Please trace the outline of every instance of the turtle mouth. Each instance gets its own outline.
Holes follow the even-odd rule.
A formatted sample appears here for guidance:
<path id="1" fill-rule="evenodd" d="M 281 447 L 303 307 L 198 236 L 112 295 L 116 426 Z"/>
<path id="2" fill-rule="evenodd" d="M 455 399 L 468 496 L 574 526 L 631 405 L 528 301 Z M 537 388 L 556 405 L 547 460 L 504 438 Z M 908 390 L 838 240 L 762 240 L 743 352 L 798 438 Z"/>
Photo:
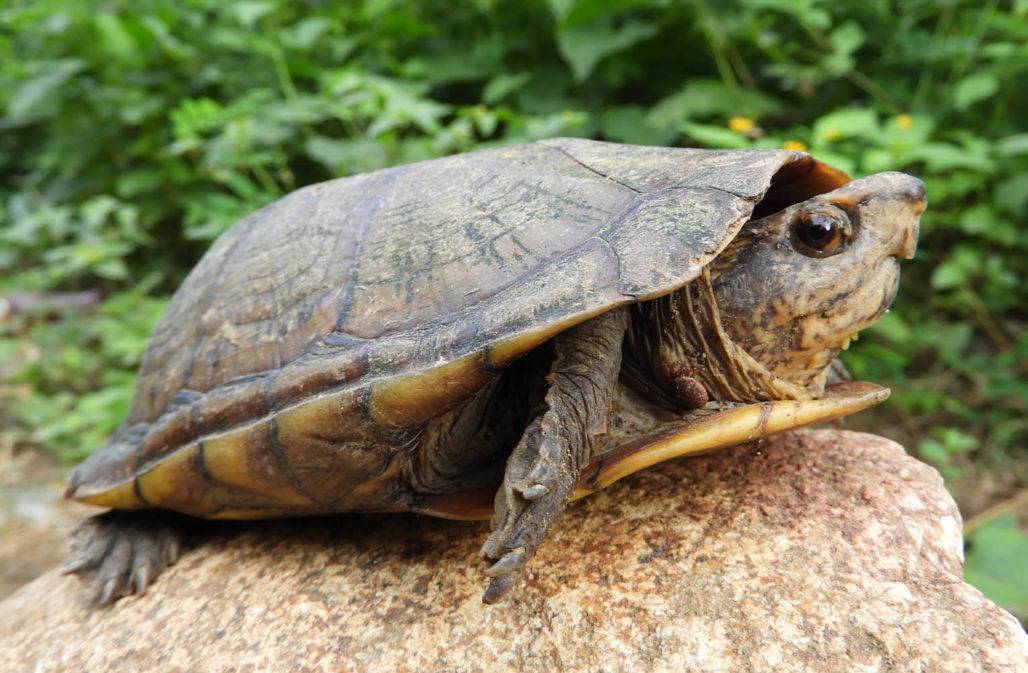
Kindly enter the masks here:
<path id="1" fill-rule="evenodd" d="M 889 310 L 898 292 L 900 279 L 899 270 L 899 261 L 894 257 L 890 257 L 882 274 L 878 275 L 877 284 L 869 285 L 869 291 L 874 299 L 867 301 L 864 306 L 869 304 L 875 308 L 862 317 L 855 317 L 852 321 L 853 326 L 839 342 L 836 348 L 841 351 L 848 350 L 852 343 L 859 340 L 861 332 L 877 323 Z"/>

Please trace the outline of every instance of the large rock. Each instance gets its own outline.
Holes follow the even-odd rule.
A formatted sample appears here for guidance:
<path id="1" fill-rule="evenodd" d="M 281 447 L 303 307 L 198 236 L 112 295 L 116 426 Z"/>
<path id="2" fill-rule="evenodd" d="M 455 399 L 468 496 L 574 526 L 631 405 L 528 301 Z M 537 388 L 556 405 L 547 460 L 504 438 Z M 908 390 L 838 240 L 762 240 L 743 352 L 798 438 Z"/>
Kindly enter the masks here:
<path id="1" fill-rule="evenodd" d="M 1028 671 L 1028 640 L 1016 621 L 962 581 L 960 518 L 938 475 L 888 440 L 862 434 L 824 431 L 784 435 L 761 446 L 752 445 L 653 468 L 575 505 L 559 523 L 507 602 L 489 608 L 479 603 L 484 580 L 477 554 L 486 527 L 403 515 L 351 516 L 289 523 L 228 526 L 210 531 L 144 597 L 121 600 L 112 609 L 93 611 L 84 605 L 80 581 L 51 571 L 0 604 L 0 668 L 6 671 L 161 671 L 695 671 Z"/>

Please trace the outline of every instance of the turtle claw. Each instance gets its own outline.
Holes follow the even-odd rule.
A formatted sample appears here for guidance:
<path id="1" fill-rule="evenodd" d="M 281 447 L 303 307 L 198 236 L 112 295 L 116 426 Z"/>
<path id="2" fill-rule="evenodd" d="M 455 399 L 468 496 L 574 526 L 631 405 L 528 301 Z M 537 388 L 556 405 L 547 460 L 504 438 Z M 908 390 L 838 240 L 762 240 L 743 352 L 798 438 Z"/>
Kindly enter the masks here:
<path id="1" fill-rule="evenodd" d="M 492 577 L 499 577 L 504 575 L 508 575 L 520 569 L 526 560 L 528 555 L 524 547 L 520 547 L 505 554 L 488 569 L 486 570 L 485 575 Z"/>
<path id="2" fill-rule="evenodd" d="M 66 561 L 64 565 L 61 568 L 60 572 L 64 575 L 77 574 L 87 566 L 88 560 L 84 558 L 74 558 Z"/>
<path id="3" fill-rule="evenodd" d="M 523 497 L 527 500 L 536 500 L 548 493 L 550 489 L 547 485 L 538 483 L 518 489 Z"/>
<path id="4" fill-rule="evenodd" d="M 120 590 L 120 581 L 117 579 L 109 579 L 103 586 L 100 591 L 95 593 L 94 602 L 97 606 L 105 606 L 111 604 L 115 599 L 121 595 Z M 117 596 L 114 594 L 118 592 Z"/>
<path id="5" fill-rule="evenodd" d="M 68 560 L 62 570 L 66 574 L 89 576 L 93 603 L 99 606 L 111 604 L 122 596 L 134 593 L 142 595 L 165 567 L 177 560 L 181 550 L 180 533 L 167 515 L 160 513 L 149 513 L 113 511 L 84 520 L 72 534 L 72 544 Z"/>
<path id="6" fill-rule="evenodd" d="M 486 572 L 492 579 L 483 597 L 485 603 L 494 603 L 502 599 L 514 584 L 517 573 L 534 553 L 537 547 L 565 507 L 571 490 L 565 483 L 557 482 L 550 488 L 537 492 L 506 485 L 502 486 L 497 498 L 493 522 L 493 531 L 482 547 L 482 555 L 496 561 Z"/>
<path id="7" fill-rule="evenodd" d="M 137 567 L 133 573 L 132 584 L 134 590 L 136 594 L 140 595 L 144 594 L 149 586 L 154 574 L 152 563 L 148 561 Z"/>
<path id="8" fill-rule="evenodd" d="M 482 596 L 483 603 L 491 605 L 500 601 L 508 594 L 514 583 L 514 575 L 509 574 L 493 578 L 490 582 Z"/>

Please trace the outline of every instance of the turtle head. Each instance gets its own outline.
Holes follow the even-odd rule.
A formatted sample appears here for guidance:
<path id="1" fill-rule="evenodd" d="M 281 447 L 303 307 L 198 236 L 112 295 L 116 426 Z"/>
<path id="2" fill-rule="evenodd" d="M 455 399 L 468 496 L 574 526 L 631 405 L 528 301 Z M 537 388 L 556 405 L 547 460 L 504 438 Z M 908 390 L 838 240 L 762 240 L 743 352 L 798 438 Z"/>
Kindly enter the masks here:
<path id="1" fill-rule="evenodd" d="M 863 178 L 747 223 L 741 233 L 710 266 L 711 282 L 723 327 L 734 342 L 776 376 L 807 388 L 821 388 L 833 359 L 860 331 L 874 323 L 889 308 L 898 287 L 900 259 L 911 259 L 916 247 L 919 218 L 927 205 L 922 181 L 901 173 L 889 172 Z"/>

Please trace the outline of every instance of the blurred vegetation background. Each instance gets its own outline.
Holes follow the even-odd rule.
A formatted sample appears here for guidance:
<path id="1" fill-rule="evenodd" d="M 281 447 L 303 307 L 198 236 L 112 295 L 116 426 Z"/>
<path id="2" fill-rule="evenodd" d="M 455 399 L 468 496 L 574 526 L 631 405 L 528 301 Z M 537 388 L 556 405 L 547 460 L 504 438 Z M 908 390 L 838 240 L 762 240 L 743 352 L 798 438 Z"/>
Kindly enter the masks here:
<path id="1" fill-rule="evenodd" d="M 0 297 L 0 451 L 48 451 L 68 464 L 82 458 L 114 430 L 128 408 L 134 375 L 148 332 L 175 288 L 212 240 L 240 217 L 304 184 L 480 147 L 567 134 L 624 142 L 724 148 L 783 147 L 806 150 L 856 175 L 899 169 L 925 178 L 930 199 L 917 259 L 905 265 L 901 293 L 891 313 L 851 348 L 845 359 L 855 375 L 892 386 L 891 402 L 853 424 L 896 439 L 941 470 L 968 520 L 968 578 L 1023 619 L 1028 613 L 1028 537 L 1024 536 L 1028 478 L 1028 285 L 1025 272 L 1028 253 L 1028 1 L 840 0 L 454 0 L 450 2 L 227 0 L 7 0 L 0 8 Z"/>

